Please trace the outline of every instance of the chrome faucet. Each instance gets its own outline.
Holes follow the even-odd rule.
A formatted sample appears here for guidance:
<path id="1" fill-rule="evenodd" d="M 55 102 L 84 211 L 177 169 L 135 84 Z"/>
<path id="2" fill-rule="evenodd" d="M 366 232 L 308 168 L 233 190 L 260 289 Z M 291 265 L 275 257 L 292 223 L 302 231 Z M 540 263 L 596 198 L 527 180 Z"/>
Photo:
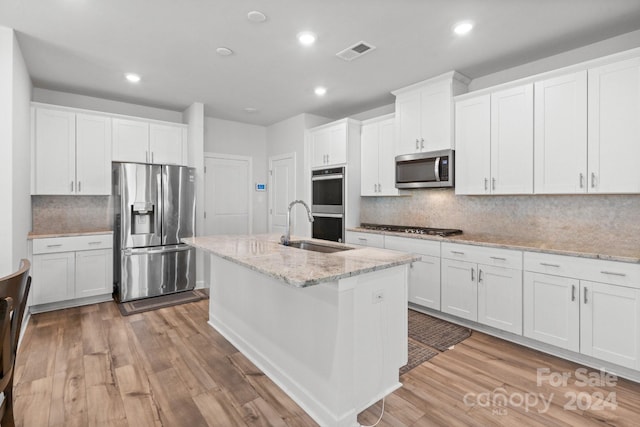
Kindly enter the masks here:
<path id="1" fill-rule="evenodd" d="M 304 201 L 300 200 L 294 200 L 288 205 L 287 212 L 287 218 L 286 222 L 285 235 L 281 236 L 280 240 L 282 244 L 288 246 L 290 242 L 291 216 L 291 212 L 292 208 L 295 204 L 302 204 L 306 209 L 309 221 L 312 223 L 314 220 L 309 207 Z"/>

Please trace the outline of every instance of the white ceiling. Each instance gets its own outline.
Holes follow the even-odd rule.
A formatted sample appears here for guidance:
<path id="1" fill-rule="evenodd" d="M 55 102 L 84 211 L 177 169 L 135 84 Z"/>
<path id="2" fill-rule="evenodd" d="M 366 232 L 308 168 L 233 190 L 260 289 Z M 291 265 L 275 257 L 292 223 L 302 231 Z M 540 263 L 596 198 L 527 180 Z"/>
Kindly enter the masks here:
<path id="1" fill-rule="evenodd" d="M 14 28 L 35 87 L 51 89 L 181 111 L 194 102 L 204 102 L 206 115 L 265 126 L 304 112 L 336 119 L 394 102 L 390 91 L 453 69 L 474 78 L 628 32 L 640 29 L 640 0 L 95 0 L 0 0 L 0 25 Z M 378 48 L 350 63 L 336 57 L 336 53 L 364 39 Z M 475 31 L 463 38 L 452 35 L 451 26 L 464 18 L 475 21 Z M 305 29 L 318 33 L 317 45 L 306 49 L 297 43 L 296 34 Z M 255 9 L 268 16 L 264 23 L 249 22 L 246 14 Z M 138 72 L 144 80 L 135 86 L 124 80 L 124 72 Z M 236 53 L 227 57 L 218 56 L 214 50 L 224 45 Z M 322 98 L 315 97 L 313 87 L 324 84 L 329 92 Z M 245 113 L 247 107 L 258 108 L 257 113 Z"/>

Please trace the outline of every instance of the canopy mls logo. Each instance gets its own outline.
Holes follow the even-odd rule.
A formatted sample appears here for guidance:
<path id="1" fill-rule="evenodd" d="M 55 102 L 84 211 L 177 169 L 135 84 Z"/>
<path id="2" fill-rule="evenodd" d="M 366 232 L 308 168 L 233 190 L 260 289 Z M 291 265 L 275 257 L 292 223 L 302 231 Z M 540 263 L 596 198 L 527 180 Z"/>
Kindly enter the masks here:
<path id="1" fill-rule="evenodd" d="M 618 379 L 616 375 L 602 371 L 590 371 L 586 368 L 579 368 L 572 372 L 553 372 L 548 368 L 538 368 L 536 375 L 536 387 L 543 387 L 562 388 L 571 387 L 575 389 L 562 393 L 524 392 L 518 391 L 508 392 L 508 386 L 495 388 L 491 391 L 476 393 L 468 392 L 463 398 L 464 404 L 470 407 L 478 406 L 491 409 L 493 415 L 508 415 L 508 408 L 524 408 L 525 412 L 535 411 L 540 414 L 547 413 L 552 403 L 562 406 L 564 410 L 589 410 L 593 411 L 606 410 L 615 410 L 617 406 L 617 399 L 615 391 L 610 390 L 616 387 Z M 575 388 L 579 389 L 588 388 L 589 391 L 576 391 Z"/>

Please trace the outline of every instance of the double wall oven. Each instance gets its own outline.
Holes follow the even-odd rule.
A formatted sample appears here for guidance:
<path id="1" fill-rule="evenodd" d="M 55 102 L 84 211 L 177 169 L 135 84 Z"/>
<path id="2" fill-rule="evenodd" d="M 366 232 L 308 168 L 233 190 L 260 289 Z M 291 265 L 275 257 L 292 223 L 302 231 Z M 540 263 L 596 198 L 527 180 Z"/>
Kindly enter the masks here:
<path id="1" fill-rule="evenodd" d="M 335 168 L 313 170 L 311 179 L 312 183 L 312 214 L 314 218 L 312 225 L 312 237 L 315 238 L 339 242 L 343 242 L 345 230 L 344 224 L 345 176 L 345 167 L 337 167 Z"/>

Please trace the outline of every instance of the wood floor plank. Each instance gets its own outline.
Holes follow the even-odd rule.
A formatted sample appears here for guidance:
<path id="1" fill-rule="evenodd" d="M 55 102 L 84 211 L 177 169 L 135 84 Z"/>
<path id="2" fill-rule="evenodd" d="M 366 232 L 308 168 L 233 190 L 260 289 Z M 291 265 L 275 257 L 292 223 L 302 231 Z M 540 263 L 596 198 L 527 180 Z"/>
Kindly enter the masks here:
<path id="1" fill-rule="evenodd" d="M 20 427 L 80 427 L 93 426 L 126 427 L 275 426 L 304 427 L 317 425 L 305 412 L 230 343 L 208 324 L 208 301 L 204 300 L 122 318 L 114 302 L 33 315 L 28 323 L 16 363 L 14 392 L 16 425 Z M 614 386 L 593 385 L 578 387 L 571 381 L 566 385 L 537 384 L 537 368 L 547 368 L 552 372 L 574 372 L 580 365 L 474 331 L 471 337 L 401 376 L 402 387 L 386 398 L 384 415 L 379 427 L 465 426 L 639 426 L 640 384 L 619 378 Z M 547 397 L 554 394 L 551 404 L 543 413 L 540 405 L 528 409 L 518 405 L 481 405 L 473 399 L 483 392 L 512 396 L 539 393 Z M 588 397 L 601 393 L 616 393 L 617 409 L 600 410 L 590 407 L 567 409 L 565 393 L 584 393 Z M 357 419 L 363 424 L 375 423 L 382 407 L 379 401 L 362 412 Z M 471 392 L 472 400 L 464 399 Z"/>

